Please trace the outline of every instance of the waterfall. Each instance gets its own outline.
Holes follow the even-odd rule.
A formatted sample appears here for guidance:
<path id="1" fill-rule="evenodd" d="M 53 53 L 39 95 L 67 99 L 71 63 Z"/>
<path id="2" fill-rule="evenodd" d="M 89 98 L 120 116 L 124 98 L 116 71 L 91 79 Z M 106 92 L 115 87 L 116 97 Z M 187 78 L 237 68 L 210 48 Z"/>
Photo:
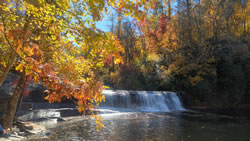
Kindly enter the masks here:
<path id="1" fill-rule="evenodd" d="M 116 90 L 118 91 L 110 90 L 104 90 L 102 95 L 105 95 L 105 102 L 101 103 L 99 107 L 99 108 L 104 109 L 113 109 L 122 110 L 137 111 L 158 112 L 180 111 L 185 109 L 182 105 L 182 104 L 177 94 L 173 92 L 157 91 L 134 91 Z"/>

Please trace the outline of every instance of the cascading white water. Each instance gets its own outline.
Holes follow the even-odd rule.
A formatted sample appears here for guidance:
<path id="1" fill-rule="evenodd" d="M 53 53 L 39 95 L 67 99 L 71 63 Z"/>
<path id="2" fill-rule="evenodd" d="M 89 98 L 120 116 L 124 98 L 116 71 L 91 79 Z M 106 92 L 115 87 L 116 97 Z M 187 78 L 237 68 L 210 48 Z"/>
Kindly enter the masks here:
<path id="1" fill-rule="evenodd" d="M 99 108 L 104 109 L 111 109 L 139 111 L 159 112 L 163 112 L 176 111 L 185 110 L 179 98 L 176 93 L 172 92 L 146 91 L 126 91 L 120 90 L 116 91 L 110 90 L 104 90 L 102 94 L 106 96 L 105 97 L 106 101 L 100 104 Z"/>

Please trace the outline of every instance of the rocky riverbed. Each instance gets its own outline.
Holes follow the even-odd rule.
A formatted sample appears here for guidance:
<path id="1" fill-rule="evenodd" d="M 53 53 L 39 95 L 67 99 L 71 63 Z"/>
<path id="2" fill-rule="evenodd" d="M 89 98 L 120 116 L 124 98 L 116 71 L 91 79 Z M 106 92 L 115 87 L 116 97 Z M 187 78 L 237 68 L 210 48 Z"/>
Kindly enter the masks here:
<path id="1" fill-rule="evenodd" d="M 25 140 L 30 136 L 39 136 L 40 139 L 49 135 L 49 129 L 57 126 L 64 122 L 67 122 L 77 120 L 81 118 L 80 114 L 77 110 L 74 104 L 70 103 L 53 104 L 43 103 L 38 103 L 24 102 L 20 110 L 17 114 L 17 118 L 14 123 L 14 126 L 10 134 L 10 136 L 0 137 L 0 140 L 8 141 L 9 140 Z"/>

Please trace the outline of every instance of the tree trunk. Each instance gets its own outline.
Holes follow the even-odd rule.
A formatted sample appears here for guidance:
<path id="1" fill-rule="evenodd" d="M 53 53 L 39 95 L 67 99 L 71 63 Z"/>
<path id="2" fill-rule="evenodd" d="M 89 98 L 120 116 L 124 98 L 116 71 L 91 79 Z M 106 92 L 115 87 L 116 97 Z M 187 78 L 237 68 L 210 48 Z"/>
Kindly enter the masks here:
<path id="1" fill-rule="evenodd" d="M 170 22 L 172 13 L 171 5 L 171 1 L 169 0 L 168 0 L 168 19 Z"/>
<path id="2" fill-rule="evenodd" d="M 19 110 L 22 104 L 23 97 L 25 88 L 27 87 L 27 77 L 25 77 L 24 84 L 19 96 L 19 98 L 17 104 L 15 115 L 15 116 L 14 120 L 16 118 L 17 114 L 17 113 Z"/>
<path id="3" fill-rule="evenodd" d="M 202 33 L 201 29 L 202 25 L 200 24 L 202 24 L 201 19 L 201 1 L 199 0 L 199 4 L 198 2 L 199 6 L 199 16 L 198 20 L 199 18 L 198 24 L 199 22 L 199 29 L 198 27 L 199 31 L 199 43 L 203 42 L 201 41 L 202 39 Z"/>
<path id="4" fill-rule="evenodd" d="M 188 35 L 189 43 L 192 43 L 192 19 L 190 9 L 191 11 L 191 5 L 190 0 L 186 0 L 186 4 L 187 16 L 188 20 L 187 18 L 188 22 L 187 28 L 188 30 Z"/>
<path id="5" fill-rule="evenodd" d="M 247 20 L 246 19 L 248 18 L 244 18 L 243 23 L 243 33 L 245 34 L 247 30 L 246 27 L 247 29 L 246 23 L 247 25 Z M 248 4 L 243 1 L 242 8 L 242 15 L 246 15 L 246 5 L 244 4 Z"/>
<path id="6" fill-rule="evenodd" d="M 25 73 L 23 72 L 22 71 L 21 76 L 17 85 L 13 93 L 13 94 L 10 99 L 8 107 L 8 110 L 4 118 L 3 123 L 3 127 L 4 129 L 8 129 L 8 128 L 12 129 L 14 116 L 16 111 L 17 104 L 19 96 L 23 89 L 25 84 Z"/>
<path id="7" fill-rule="evenodd" d="M 141 36 L 141 41 L 143 52 L 143 63 L 145 66 L 147 55 L 147 53 L 145 40 L 145 36 L 143 36 L 145 35 Z"/>
<path id="8" fill-rule="evenodd" d="M 180 30 L 178 32 L 178 38 L 179 40 L 178 41 L 181 46 L 183 42 L 183 37 L 184 37 L 183 33 L 184 33 L 182 29 L 183 29 L 183 23 L 181 17 L 181 0 L 177 0 L 177 13 L 178 17 L 177 15 L 178 19 L 178 25 Z"/>

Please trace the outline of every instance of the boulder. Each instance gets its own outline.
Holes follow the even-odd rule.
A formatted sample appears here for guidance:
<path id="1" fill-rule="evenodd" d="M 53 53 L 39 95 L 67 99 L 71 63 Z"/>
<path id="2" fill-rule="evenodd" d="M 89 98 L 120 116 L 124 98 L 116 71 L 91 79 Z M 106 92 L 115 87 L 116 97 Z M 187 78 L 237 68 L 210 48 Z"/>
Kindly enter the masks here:
<path id="1" fill-rule="evenodd" d="M 2 85 L 1 87 L 0 85 L 0 123 L 2 123 L 4 117 L 6 112 L 7 112 L 8 104 L 9 100 L 14 89 L 16 85 L 15 82 L 17 82 L 19 78 L 19 76 L 13 73 L 8 73 L 8 74 L 5 80 Z"/>
<path id="2" fill-rule="evenodd" d="M 35 85 L 30 87 L 30 91 L 29 96 L 30 97 L 32 102 L 46 102 L 48 101 L 43 98 L 46 96 L 46 95 L 44 91 L 46 90 L 46 88 L 40 84 L 39 85 Z"/>

